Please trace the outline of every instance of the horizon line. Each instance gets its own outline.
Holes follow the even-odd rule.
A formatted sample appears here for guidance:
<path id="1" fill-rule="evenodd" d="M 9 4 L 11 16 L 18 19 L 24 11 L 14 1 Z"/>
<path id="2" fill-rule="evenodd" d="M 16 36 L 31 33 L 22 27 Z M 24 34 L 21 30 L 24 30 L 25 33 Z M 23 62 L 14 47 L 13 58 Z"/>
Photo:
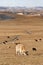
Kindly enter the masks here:
<path id="1" fill-rule="evenodd" d="M 25 7 L 29 8 L 36 7 L 43 7 L 43 6 L 30 6 L 32 7 L 26 6 L 0 6 L 1 7 Z"/>

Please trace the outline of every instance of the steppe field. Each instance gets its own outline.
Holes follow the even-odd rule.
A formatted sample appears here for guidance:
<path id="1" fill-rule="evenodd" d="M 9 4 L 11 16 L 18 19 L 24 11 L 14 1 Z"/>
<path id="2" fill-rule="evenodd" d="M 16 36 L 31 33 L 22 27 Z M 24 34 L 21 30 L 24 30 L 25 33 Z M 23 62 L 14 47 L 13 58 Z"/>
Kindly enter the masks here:
<path id="1" fill-rule="evenodd" d="M 1 14 L 5 14 L 11 16 L 15 17 L 14 18 L 14 19 L 0 20 L 0 65 L 43 65 L 43 16 L 32 16 L 22 15 L 18 15 L 6 13 L 0 13 Z M 28 56 L 20 55 L 16 55 L 16 53 L 15 49 L 16 45 L 15 46 L 16 41 L 18 43 L 24 44 L 24 45 L 29 52 L 29 55 Z M 36 50 L 33 50 L 34 47 Z M 5 42 L 7 43 L 4 43 Z"/>

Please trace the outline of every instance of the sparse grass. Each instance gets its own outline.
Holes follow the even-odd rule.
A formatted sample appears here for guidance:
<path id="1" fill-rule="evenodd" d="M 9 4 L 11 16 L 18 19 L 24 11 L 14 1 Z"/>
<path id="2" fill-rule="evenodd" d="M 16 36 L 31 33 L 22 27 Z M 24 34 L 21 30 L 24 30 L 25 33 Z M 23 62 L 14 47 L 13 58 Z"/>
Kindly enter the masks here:
<path id="1" fill-rule="evenodd" d="M 2 21 L 1 19 L 0 24 L 0 43 L 1 43 L 3 44 L 0 44 L 0 65 L 43 65 L 43 21 L 43 17 L 33 17 L 23 16 L 15 15 L 16 19 L 10 20 L 6 20 Z M 27 56 L 19 56 L 15 54 L 15 43 L 14 45 L 15 42 L 19 42 L 25 45 L 27 50 L 29 51 L 29 55 Z M 19 40 L 15 40 L 14 43 L 11 43 L 13 42 L 8 40 L 11 40 L 16 36 L 18 35 L 19 36 Z M 37 48 L 37 51 L 33 51 L 32 49 L 33 47 Z M 35 39 L 42 39 L 41 41 L 36 42 Z M 6 44 L 4 44 L 2 42 L 6 41 L 4 40 L 8 41 L 10 41 Z M 26 33 L 26 31 L 30 31 L 33 33 L 30 34 Z M 7 36 L 10 36 L 10 38 L 7 38 Z"/>

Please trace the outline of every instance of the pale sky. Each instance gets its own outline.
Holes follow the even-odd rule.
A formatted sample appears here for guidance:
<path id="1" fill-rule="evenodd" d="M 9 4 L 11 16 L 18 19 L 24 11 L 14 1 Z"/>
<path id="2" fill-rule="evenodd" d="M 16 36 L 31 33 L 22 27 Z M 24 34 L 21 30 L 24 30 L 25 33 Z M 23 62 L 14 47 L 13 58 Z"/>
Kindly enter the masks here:
<path id="1" fill-rule="evenodd" d="M 22 7 L 26 6 L 29 7 L 42 6 L 43 8 L 43 0 L 0 0 L 0 6 L 5 6 L 9 7 L 7 6 L 11 7 L 18 6 Z"/>

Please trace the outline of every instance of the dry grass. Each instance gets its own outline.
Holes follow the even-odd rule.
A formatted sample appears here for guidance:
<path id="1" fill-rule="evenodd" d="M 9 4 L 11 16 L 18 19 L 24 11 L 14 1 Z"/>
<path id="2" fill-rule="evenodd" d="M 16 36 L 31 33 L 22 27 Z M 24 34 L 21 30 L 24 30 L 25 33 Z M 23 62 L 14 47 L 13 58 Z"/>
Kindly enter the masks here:
<path id="1" fill-rule="evenodd" d="M 12 15 L 16 18 L 12 20 L 0 20 L 0 65 L 43 65 L 43 22 L 43 17 L 32 17 L 24 16 L 16 15 Z M 15 54 L 15 42 L 20 42 L 20 43 L 25 45 L 27 50 L 29 51 L 29 55 L 27 56 L 19 56 Z M 15 40 L 13 44 L 13 42 L 12 39 L 16 37 L 18 34 L 18 40 Z M 1 42 L 7 41 L 5 40 L 10 41 L 8 43 L 4 44 Z M 32 49 L 33 47 L 37 48 L 37 51 L 33 51 Z M 40 41 L 35 42 L 37 41 L 34 40 L 36 39 Z M 10 38 L 7 38 L 7 36 L 10 36 Z M 39 40 L 41 37 L 42 40 Z"/>

